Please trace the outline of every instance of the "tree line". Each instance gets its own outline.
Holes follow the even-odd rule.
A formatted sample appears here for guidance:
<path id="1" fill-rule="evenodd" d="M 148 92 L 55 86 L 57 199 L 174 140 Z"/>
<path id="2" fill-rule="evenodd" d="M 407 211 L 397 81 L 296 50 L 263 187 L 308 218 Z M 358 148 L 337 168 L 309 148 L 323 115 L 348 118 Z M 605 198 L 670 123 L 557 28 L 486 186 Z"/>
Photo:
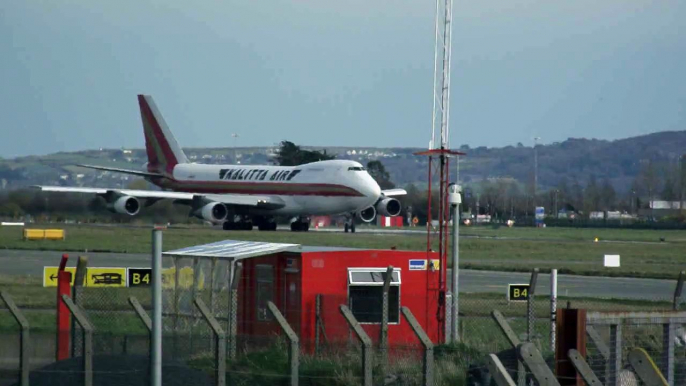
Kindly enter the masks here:
<path id="1" fill-rule="evenodd" d="M 463 186 L 463 211 L 475 214 L 486 214 L 501 220 L 533 217 L 535 206 L 543 206 L 549 216 L 563 210 L 586 219 L 592 211 L 618 211 L 633 214 L 649 208 L 649 202 L 653 200 L 677 201 L 682 202 L 686 200 L 686 158 L 682 157 L 677 163 L 659 164 L 649 160 L 642 163 L 641 170 L 627 191 L 617 191 L 608 178 L 598 179 L 592 174 L 584 181 L 562 177 L 557 186 L 541 191 L 536 190 L 532 178 L 525 183 L 511 178 L 486 178 Z M 29 215 L 33 217 L 56 220 L 69 219 L 88 221 L 128 222 L 136 219 L 129 216 L 110 213 L 103 198 L 86 195 L 52 193 L 48 194 L 33 190 L 16 190 L 0 193 L 0 217 L 16 219 Z M 304 150 L 290 141 L 282 141 L 275 162 L 286 167 L 335 158 L 324 151 Z M 163 200 L 141 211 L 139 217 L 157 222 L 200 222 L 188 216 L 189 208 Z M 404 207 L 423 222 L 428 218 L 428 189 L 411 184 L 403 187 L 409 192 L 402 200 Z M 379 184 L 383 190 L 396 187 L 382 161 L 372 160 L 365 165 L 370 174 Z M 433 210 L 432 217 L 436 219 L 438 208 L 438 193 L 435 187 L 432 193 Z M 148 184 L 141 179 L 128 185 L 133 189 L 145 189 Z M 672 220 L 684 222 L 685 207 Z"/>

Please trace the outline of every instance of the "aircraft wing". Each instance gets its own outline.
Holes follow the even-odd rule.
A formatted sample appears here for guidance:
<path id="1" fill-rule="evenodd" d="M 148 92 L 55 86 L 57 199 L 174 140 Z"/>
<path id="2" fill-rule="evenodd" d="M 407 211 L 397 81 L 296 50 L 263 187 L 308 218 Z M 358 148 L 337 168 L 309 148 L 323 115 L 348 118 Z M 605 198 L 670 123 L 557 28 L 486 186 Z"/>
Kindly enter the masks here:
<path id="1" fill-rule="evenodd" d="M 91 169 L 121 173 L 135 175 L 145 177 L 161 177 L 164 175 L 157 173 L 138 171 L 134 170 L 117 168 L 101 166 L 81 164 L 78 164 L 77 166 Z"/>
<path id="2" fill-rule="evenodd" d="M 42 191 L 49 192 L 80 193 L 101 195 L 114 194 L 139 198 L 154 199 L 170 199 L 182 201 L 191 201 L 196 197 L 203 197 L 211 201 L 220 202 L 229 206 L 241 206 L 258 207 L 264 209 L 278 209 L 285 206 L 285 202 L 276 196 L 258 195 L 218 194 L 199 194 L 180 192 L 163 191 L 120 189 L 77 187 L 43 186 L 34 186 Z"/>
<path id="3" fill-rule="evenodd" d="M 406 195 L 407 194 L 406 190 L 402 189 L 386 189 L 388 190 L 383 190 L 381 191 L 382 195 L 387 197 L 398 196 Z"/>

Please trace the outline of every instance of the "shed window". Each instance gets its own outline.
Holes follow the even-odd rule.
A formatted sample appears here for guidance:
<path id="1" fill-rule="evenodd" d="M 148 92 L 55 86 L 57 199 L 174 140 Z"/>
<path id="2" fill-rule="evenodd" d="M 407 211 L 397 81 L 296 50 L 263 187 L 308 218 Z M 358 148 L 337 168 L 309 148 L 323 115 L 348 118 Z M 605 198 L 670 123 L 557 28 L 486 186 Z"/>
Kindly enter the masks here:
<path id="1" fill-rule="evenodd" d="M 382 316 L 383 294 L 383 284 L 386 273 L 386 268 L 354 268 L 349 270 L 349 286 L 348 290 L 349 298 L 349 306 L 353 314 L 360 323 L 381 323 Z M 400 270 L 394 270 L 389 291 L 389 323 L 399 323 L 400 295 Z"/>
<path id="2" fill-rule="evenodd" d="M 255 292 L 256 296 L 257 314 L 257 321 L 271 321 L 273 318 L 267 307 L 267 301 L 274 301 L 274 274 L 272 265 L 256 265 L 256 271 L 257 287 Z"/>

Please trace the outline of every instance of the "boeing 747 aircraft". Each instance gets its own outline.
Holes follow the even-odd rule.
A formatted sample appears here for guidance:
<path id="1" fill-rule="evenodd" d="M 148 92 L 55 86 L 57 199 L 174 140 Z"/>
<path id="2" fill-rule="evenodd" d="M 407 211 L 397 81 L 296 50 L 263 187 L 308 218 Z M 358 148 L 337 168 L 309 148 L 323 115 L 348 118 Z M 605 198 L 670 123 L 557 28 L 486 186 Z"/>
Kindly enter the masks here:
<path id="1" fill-rule="evenodd" d="M 310 215 L 345 215 L 348 219 L 345 226 L 345 231 L 355 232 L 354 216 L 365 222 L 372 222 L 378 213 L 387 216 L 398 216 L 401 211 L 401 204 L 394 196 L 406 195 L 403 189 L 382 190 L 360 163 L 346 160 L 327 160 L 295 166 L 221 165 L 198 164 L 190 162 L 176 141 L 150 95 L 138 95 L 138 99 L 145 138 L 148 161 L 145 165 L 146 171 L 141 171 L 90 165 L 78 165 L 84 167 L 139 176 L 160 187 L 162 191 L 120 189 L 44 186 L 36 187 L 47 192 L 65 192 L 95 194 L 104 197 L 110 211 L 133 216 L 140 212 L 141 204 L 148 206 L 162 199 L 170 199 L 189 206 L 191 215 L 216 224 L 222 224 L 225 230 L 237 229 L 250 230 L 255 225 L 261 230 L 276 230 L 275 216 L 288 216 L 292 218 L 291 231 L 308 231 Z"/>

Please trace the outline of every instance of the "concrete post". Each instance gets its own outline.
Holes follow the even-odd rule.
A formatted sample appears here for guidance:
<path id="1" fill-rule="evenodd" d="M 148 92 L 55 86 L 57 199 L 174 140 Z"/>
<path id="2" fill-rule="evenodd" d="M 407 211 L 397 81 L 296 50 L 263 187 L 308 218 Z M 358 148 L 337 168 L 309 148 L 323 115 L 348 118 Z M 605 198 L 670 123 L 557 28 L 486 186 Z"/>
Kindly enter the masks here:
<path id="1" fill-rule="evenodd" d="M 289 340 L 289 356 L 290 378 L 290 386 L 297 386 L 299 381 L 299 339 L 296 333 L 292 329 L 286 320 L 273 302 L 268 301 L 267 304 L 269 310 L 279 324 L 281 328 L 288 338 Z"/>
<path id="2" fill-rule="evenodd" d="M 30 371 L 29 354 L 30 339 L 29 334 L 29 325 L 27 320 L 16 305 L 8 293 L 4 291 L 0 291 L 0 298 L 2 298 L 6 304 L 10 312 L 20 326 L 20 353 L 19 357 L 20 361 L 20 386 L 29 386 L 29 375 Z"/>
<path id="3" fill-rule="evenodd" d="M 380 348 L 382 373 L 385 377 L 388 364 L 388 330 L 389 308 L 389 293 L 394 269 L 393 266 L 388 266 L 384 280 L 382 295 L 382 316 L 380 332 Z"/>
<path id="4" fill-rule="evenodd" d="M 557 300 L 557 269 L 551 269 L 550 280 L 551 287 L 550 294 L 550 349 L 554 354 L 556 347 L 556 322 Z"/>
<path id="5" fill-rule="evenodd" d="M 214 338 L 212 347 L 213 347 L 215 363 L 215 380 L 217 386 L 226 386 L 226 336 L 219 323 L 200 297 L 194 298 L 194 302 L 203 317 L 209 325 L 213 332 Z"/>

